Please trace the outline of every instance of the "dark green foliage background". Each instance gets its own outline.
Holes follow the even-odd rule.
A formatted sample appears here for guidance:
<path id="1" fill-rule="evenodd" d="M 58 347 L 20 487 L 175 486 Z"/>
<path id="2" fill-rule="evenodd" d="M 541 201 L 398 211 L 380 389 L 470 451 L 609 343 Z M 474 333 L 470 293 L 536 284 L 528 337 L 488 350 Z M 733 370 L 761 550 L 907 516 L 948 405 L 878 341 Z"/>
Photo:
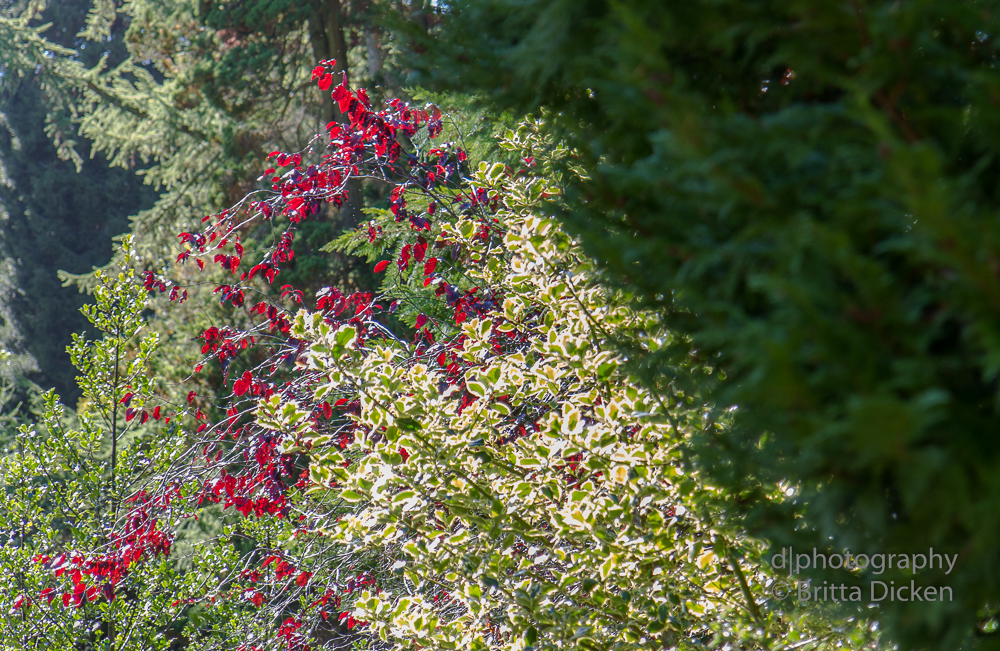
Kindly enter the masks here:
<path id="1" fill-rule="evenodd" d="M 661 391 L 700 391 L 719 407 L 693 441 L 695 454 L 738 499 L 748 527 L 777 544 L 879 553 L 943 551 L 960 555 L 954 573 L 922 572 L 918 582 L 953 587 L 954 603 L 883 602 L 875 613 L 906 648 L 994 648 L 992 614 L 1000 596 L 1000 230 L 997 174 L 1000 169 L 1000 72 L 996 68 L 1000 3 L 988 1 L 707 1 L 686 3 L 474 0 L 448 4 L 454 11 L 424 58 L 424 82 L 484 92 L 488 106 L 543 113 L 550 133 L 572 149 L 565 161 L 566 203 L 552 206 L 606 268 L 610 280 L 634 291 L 639 302 L 656 307 L 683 338 L 656 355 L 635 351 L 636 362 Z M 716 371 L 692 387 L 668 371 L 689 354 L 711 363 Z M 758 499 L 759 488 L 787 478 L 797 487 L 796 498 L 780 508 Z M 907 572 L 876 577 L 910 583 Z M 716 427 L 731 408 L 732 425 Z"/>
<path id="2" fill-rule="evenodd" d="M 8 345 L 29 353 L 37 363 L 37 370 L 28 377 L 44 388 L 55 387 L 67 404 L 74 405 L 80 393 L 66 349 L 73 333 L 86 331 L 89 326 L 78 310 L 88 298 L 74 287 L 64 288 L 57 276 L 58 269 L 80 274 L 108 263 L 112 252 L 112 238 L 129 230 L 128 216 L 151 205 L 157 195 L 130 171 L 109 168 L 103 156 L 87 159 L 78 174 L 72 162 L 61 160 L 43 128 L 48 106 L 33 78 L 16 83 L 9 79 L 0 89 L 0 111 L 6 118 L 6 128 L 0 129 L 0 157 L 9 181 L 0 188 L 0 203 L 4 217 L 0 238 L 4 257 L 11 261 L 16 277 L 7 280 L 19 290 L 6 297 L 3 309 L 14 316 Z M 101 44 L 85 42 L 75 35 L 83 28 L 90 2 L 83 0 L 65 0 L 50 4 L 42 20 L 53 24 L 44 34 L 50 40 L 64 46 L 78 48 L 81 61 L 91 66 L 106 52 L 112 65 L 124 59 L 123 29 L 117 29 L 111 40 Z"/>

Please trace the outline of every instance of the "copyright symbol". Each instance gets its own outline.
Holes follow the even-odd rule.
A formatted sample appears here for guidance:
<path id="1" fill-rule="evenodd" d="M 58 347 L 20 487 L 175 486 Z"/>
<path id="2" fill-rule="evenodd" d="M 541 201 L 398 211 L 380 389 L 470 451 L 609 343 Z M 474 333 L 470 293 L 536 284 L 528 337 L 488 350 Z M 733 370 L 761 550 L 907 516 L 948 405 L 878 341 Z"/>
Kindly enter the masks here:
<path id="1" fill-rule="evenodd" d="M 788 597 L 790 590 L 789 586 L 783 581 L 779 580 L 775 580 L 766 588 L 766 593 L 777 600 L 782 600 Z"/>

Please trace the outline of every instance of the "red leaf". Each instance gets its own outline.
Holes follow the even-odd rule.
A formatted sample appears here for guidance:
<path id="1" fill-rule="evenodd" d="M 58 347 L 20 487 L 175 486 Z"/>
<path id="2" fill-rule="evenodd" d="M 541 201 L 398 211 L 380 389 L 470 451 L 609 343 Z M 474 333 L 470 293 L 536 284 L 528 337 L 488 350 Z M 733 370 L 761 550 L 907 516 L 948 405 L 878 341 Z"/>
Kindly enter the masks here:
<path id="1" fill-rule="evenodd" d="M 424 271 L 425 275 L 434 274 L 438 260 L 436 257 L 432 257 L 425 263 L 424 267 Z"/>
<path id="2" fill-rule="evenodd" d="M 428 319 L 425 315 L 421 314 L 416 318 L 415 327 L 418 329 L 422 328 L 426 323 Z"/>
<path id="3" fill-rule="evenodd" d="M 303 587 L 308 583 L 310 576 L 311 578 L 311 573 L 303 571 L 297 576 L 296 582 L 298 586 Z"/>
<path id="4" fill-rule="evenodd" d="M 389 265 L 390 261 L 385 260 L 380 262 L 376 265 L 374 269 L 375 273 L 380 273 L 385 270 L 385 268 Z"/>
<path id="5" fill-rule="evenodd" d="M 252 387 L 253 380 L 251 372 L 246 370 L 243 375 L 234 385 L 234 391 L 235 395 L 240 396 L 244 394 Z"/>
<path id="6" fill-rule="evenodd" d="M 328 73 L 320 78 L 318 82 L 319 88 L 324 91 L 328 90 L 332 84 L 333 80 L 332 74 Z"/>
<path id="7" fill-rule="evenodd" d="M 414 257 L 417 262 L 423 262 L 428 245 L 427 242 L 418 242 L 414 247 Z"/>
<path id="8" fill-rule="evenodd" d="M 158 406 L 154 409 L 153 414 L 153 418 L 158 421 L 160 418 L 160 406 Z"/>
<path id="9" fill-rule="evenodd" d="M 190 391 L 187 395 L 187 401 L 192 404 L 197 395 L 195 391 Z"/>

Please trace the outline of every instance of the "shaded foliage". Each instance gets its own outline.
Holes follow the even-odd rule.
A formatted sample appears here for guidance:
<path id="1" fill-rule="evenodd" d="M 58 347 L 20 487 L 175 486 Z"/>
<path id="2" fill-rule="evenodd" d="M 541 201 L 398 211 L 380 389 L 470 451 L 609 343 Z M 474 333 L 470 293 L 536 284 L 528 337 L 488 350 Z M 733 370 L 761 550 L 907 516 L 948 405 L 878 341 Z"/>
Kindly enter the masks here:
<path id="1" fill-rule="evenodd" d="M 51 107 L 46 97 L 50 92 L 35 73 L 20 79 L 8 74 L 0 86 L 0 114 L 4 123 L 0 133 L 0 163 L 3 167 L 0 203 L 4 264 L 11 269 L 6 279 L 11 287 L 0 307 L 8 316 L 10 332 L 1 339 L 8 346 L 31 357 L 29 377 L 42 387 L 53 387 L 72 405 L 80 395 L 75 380 L 75 372 L 65 351 L 73 333 L 83 330 L 87 323 L 77 310 L 86 300 L 75 288 L 63 288 L 56 274 L 60 269 L 79 274 L 109 263 L 113 238 L 128 230 L 128 215 L 152 203 L 156 194 L 135 177 L 134 170 L 111 170 L 103 156 L 81 162 L 79 172 L 70 161 L 61 160 L 45 129 L 46 115 Z M 114 65 L 125 57 L 122 25 L 102 43 L 88 42 L 76 34 L 83 29 L 90 2 L 53 2 L 37 21 L 51 24 L 42 34 L 53 43 L 77 50 L 78 61 L 91 66 L 106 54 Z"/>

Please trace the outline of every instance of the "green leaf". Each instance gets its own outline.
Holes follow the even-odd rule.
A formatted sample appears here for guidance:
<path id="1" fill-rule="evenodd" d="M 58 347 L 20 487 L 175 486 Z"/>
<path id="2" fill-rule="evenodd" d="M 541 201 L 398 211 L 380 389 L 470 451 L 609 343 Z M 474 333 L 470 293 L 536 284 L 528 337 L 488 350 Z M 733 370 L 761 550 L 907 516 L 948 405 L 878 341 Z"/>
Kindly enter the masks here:
<path id="1" fill-rule="evenodd" d="M 350 490 L 344 490 L 339 493 L 339 497 L 343 500 L 347 502 L 354 503 L 362 501 L 364 498 L 362 495 Z"/>

